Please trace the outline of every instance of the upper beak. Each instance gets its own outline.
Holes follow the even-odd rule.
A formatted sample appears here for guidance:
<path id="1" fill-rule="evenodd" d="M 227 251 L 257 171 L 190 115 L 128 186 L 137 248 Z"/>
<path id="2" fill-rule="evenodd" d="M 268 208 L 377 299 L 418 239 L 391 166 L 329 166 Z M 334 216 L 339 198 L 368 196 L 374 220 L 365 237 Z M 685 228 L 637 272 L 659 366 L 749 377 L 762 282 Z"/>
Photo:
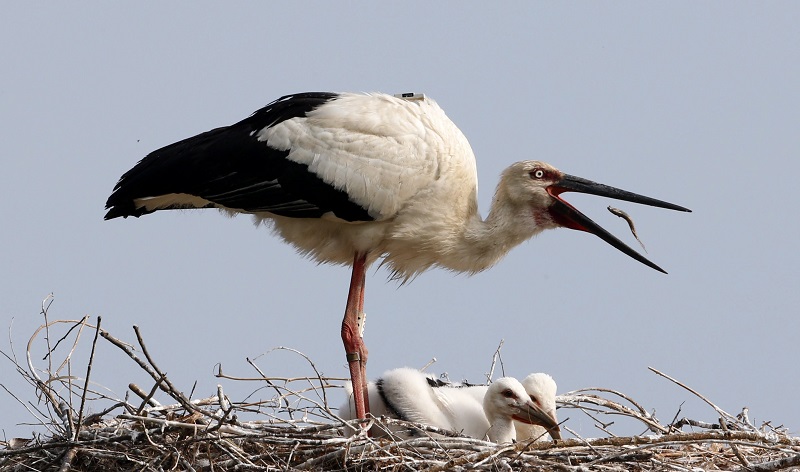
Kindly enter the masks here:
<path id="1" fill-rule="evenodd" d="M 553 440 L 561 440 L 560 430 L 557 419 L 555 415 L 555 411 L 550 412 L 546 412 L 533 402 L 529 401 L 521 409 L 520 413 L 513 416 L 513 419 L 524 423 L 538 425 L 547 428 L 549 433 Z"/>
<path id="2" fill-rule="evenodd" d="M 617 249 L 640 262 L 654 269 L 666 274 L 667 272 L 625 244 L 561 198 L 560 193 L 571 191 L 596 195 L 658 207 L 687 212 L 692 212 L 689 209 L 670 203 L 630 192 L 571 175 L 564 174 L 562 179 L 550 185 L 547 189 L 548 193 L 555 198 L 554 204 L 549 208 L 549 212 L 557 223 L 569 228 L 593 233 Z"/>

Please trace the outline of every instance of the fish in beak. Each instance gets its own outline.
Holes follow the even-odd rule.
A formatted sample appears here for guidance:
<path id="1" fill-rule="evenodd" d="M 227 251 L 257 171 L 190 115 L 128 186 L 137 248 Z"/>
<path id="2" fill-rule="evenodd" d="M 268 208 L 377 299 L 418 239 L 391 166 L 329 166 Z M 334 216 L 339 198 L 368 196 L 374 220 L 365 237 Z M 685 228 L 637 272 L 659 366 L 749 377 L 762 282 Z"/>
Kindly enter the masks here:
<path id="1" fill-rule="evenodd" d="M 607 231 L 560 197 L 563 192 L 576 192 L 595 195 L 657 207 L 686 212 L 692 211 L 681 206 L 623 190 L 564 173 L 562 178 L 547 187 L 547 191 L 555 200 L 548 210 L 553 220 L 561 226 L 594 234 L 622 252 L 636 260 L 654 269 L 666 274 L 667 272 L 640 254 Z"/>

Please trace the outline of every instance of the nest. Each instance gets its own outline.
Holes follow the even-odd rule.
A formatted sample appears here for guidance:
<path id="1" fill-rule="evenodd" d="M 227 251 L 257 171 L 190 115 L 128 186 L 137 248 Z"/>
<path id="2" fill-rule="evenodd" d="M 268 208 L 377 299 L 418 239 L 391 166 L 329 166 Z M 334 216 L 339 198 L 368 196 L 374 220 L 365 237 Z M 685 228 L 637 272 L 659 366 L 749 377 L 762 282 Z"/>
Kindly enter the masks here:
<path id="1" fill-rule="evenodd" d="M 390 418 L 371 418 L 360 422 L 396 431 L 406 428 L 416 434 L 379 440 L 366 436 L 359 421 L 343 421 L 329 402 L 329 390 L 342 387 L 345 379 L 320 376 L 312 361 L 296 350 L 309 364 L 316 375 L 294 378 L 268 377 L 252 361 L 259 382 L 270 387 L 271 399 L 232 402 L 219 385 L 215 396 L 199 399 L 186 398 L 154 363 L 136 326 L 137 348 L 100 329 L 100 319 L 92 326 L 87 319 L 46 321 L 48 301 L 42 310 L 46 323 L 29 339 L 25 364 L 18 362 L 14 352 L 1 352 L 36 390 L 39 401 L 35 412 L 48 432 L 33 438 L 13 438 L 0 444 L 0 471 L 228 471 L 267 470 L 568 470 L 729 470 L 772 471 L 800 466 L 800 438 L 790 436 L 786 430 L 766 423 L 756 426 L 749 420 L 746 409 L 736 416 L 727 413 L 690 388 L 655 369 L 650 370 L 678 384 L 709 404 L 717 416 L 711 423 L 676 417 L 666 425 L 631 398 L 612 389 L 594 388 L 570 392 L 556 398 L 562 413 L 568 408 L 590 416 L 604 437 L 584 439 L 563 423 L 561 427 L 575 436 L 556 443 L 542 440 L 503 445 L 461 436 L 456 432 Z M 89 381 L 96 344 L 105 340 L 116 346 L 152 378 L 149 390 L 131 384 L 125 399 L 115 399 L 91 389 Z M 75 376 L 71 358 L 83 331 L 95 331 L 84 377 Z M 622 437 L 613 434 L 604 418 L 624 416 L 642 424 L 646 434 Z M 31 346 L 41 332 L 47 333 L 48 368 L 36 368 L 32 362 Z M 71 348 L 58 365 L 52 360 L 58 346 L 71 340 Z M 67 330 L 54 346 L 49 345 L 56 327 Z M 233 380 L 244 380 L 225 375 L 219 370 L 217 377 Z M 103 405 L 98 413 L 86 414 L 92 402 L 92 411 Z M 169 398 L 169 404 L 160 403 L 155 398 Z"/>

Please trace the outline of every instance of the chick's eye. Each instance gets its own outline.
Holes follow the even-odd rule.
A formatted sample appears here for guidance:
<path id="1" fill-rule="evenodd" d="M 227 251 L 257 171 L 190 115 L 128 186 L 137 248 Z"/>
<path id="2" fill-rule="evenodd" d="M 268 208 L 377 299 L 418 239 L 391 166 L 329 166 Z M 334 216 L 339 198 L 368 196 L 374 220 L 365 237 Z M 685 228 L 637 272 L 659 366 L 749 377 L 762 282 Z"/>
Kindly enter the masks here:
<path id="1" fill-rule="evenodd" d="M 515 396 L 513 392 L 510 390 L 504 390 L 502 393 L 503 396 L 509 398 L 510 398 Z"/>
<path id="2" fill-rule="evenodd" d="M 535 169 L 529 172 L 529 176 L 532 178 L 539 179 L 543 178 L 545 176 L 545 172 L 541 169 Z"/>

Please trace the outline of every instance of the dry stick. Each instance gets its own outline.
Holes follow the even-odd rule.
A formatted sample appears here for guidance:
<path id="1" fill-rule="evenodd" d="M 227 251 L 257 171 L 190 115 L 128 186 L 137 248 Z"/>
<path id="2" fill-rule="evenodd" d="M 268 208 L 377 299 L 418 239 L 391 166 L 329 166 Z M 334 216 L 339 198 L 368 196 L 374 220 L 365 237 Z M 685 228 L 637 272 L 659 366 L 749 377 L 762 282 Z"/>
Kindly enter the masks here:
<path id="1" fill-rule="evenodd" d="M 59 472 L 67 472 L 71 469 L 72 463 L 77 454 L 78 448 L 73 446 L 72 448 L 68 449 L 62 461 L 61 466 L 59 469 Z"/>
<path id="2" fill-rule="evenodd" d="M 679 405 L 679 406 L 671 422 L 669 423 L 668 428 L 672 431 L 676 429 L 678 430 L 681 428 L 674 426 L 677 424 L 678 418 L 682 410 L 682 406 L 684 405 L 685 401 Z"/>
<path id="3" fill-rule="evenodd" d="M 294 353 L 299 355 L 305 359 L 309 364 L 314 371 L 318 380 L 321 386 L 323 385 L 322 376 L 316 367 L 314 363 L 308 356 L 301 352 L 295 349 L 281 346 L 276 348 L 270 350 L 270 351 L 277 350 L 286 350 Z M 328 406 L 327 393 L 324 387 L 322 387 L 322 399 L 324 404 L 327 409 Z"/>
<path id="4" fill-rule="evenodd" d="M 580 393 L 593 391 L 598 392 L 610 393 L 611 394 L 619 397 L 625 400 L 635 407 L 642 414 L 648 417 L 653 416 L 650 413 L 630 397 L 618 391 L 610 389 L 597 387 L 593 387 L 589 388 L 585 388 L 574 391 L 570 393 Z"/>
<path id="5" fill-rule="evenodd" d="M 499 344 L 494 354 L 493 353 L 492 361 L 489 373 L 487 375 L 487 384 L 492 382 L 492 378 L 497 360 L 500 358 L 501 368 L 501 372 L 502 370 L 504 376 L 504 369 L 501 357 L 500 356 L 500 351 L 504 343 L 504 339 L 501 339 Z"/>
<path id="6" fill-rule="evenodd" d="M 751 428 L 754 429 L 758 429 L 751 422 L 749 416 L 749 409 L 747 406 L 743 407 L 742 411 L 737 417 L 741 422 L 747 425 Z"/>
<path id="7" fill-rule="evenodd" d="M 100 335 L 122 350 L 155 380 L 157 381 L 163 377 L 163 382 L 159 384 L 162 390 L 177 400 L 187 411 L 198 412 L 204 415 L 209 416 L 207 412 L 195 408 L 188 399 L 174 387 L 164 374 L 156 371 L 136 356 L 131 347 L 113 336 L 106 331 L 101 331 Z"/>
<path id="8" fill-rule="evenodd" d="M 1 354 L 14 364 L 17 373 L 23 377 L 23 379 L 36 389 L 42 390 L 43 383 L 37 378 L 29 374 L 22 366 L 17 358 L 12 335 L 12 331 L 14 318 L 12 318 L 8 331 L 8 340 L 11 356 L 2 350 L 0 350 Z M 28 411 L 31 416 L 37 420 L 39 424 L 50 431 L 55 435 L 57 433 L 52 426 L 52 416 L 49 422 L 44 421 L 45 413 L 34 406 L 33 409 L 27 404 L 2 384 L 0 384 L 1 387 L 13 398 Z M 28 346 L 28 362 L 29 368 L 32 368 L 30 354 L 30 341 Z"/>
<path id="9" fill-rule="evenodd" d="M 725 415 L 736 422 L 736 418 L 723 410 L 694 390 L 684 384 L 652 367 L 648 367 L 648 369 L 661 376 L 675 383 L 692 393 L 712 407 L 720 416 L 720 423 L 723 430 L 728 431 L 725 419 Z M 731 447 L 737 457 L 745 467 L 749 467 L 750 464 L 735 445 L 731 443 Z"/>
<path id="10" fill-rule="evenodd" d="M 679 430 L 685 425 L 687 425 L 707 429 L 718 429 L 716 430 L 722 429 L 720 423 L 709 423 L 697 420 L 693 420 L 685 417 L 677 421 L 672 424 L 675 430 Z"/>
<path id="11" fill-rule="evenodd" d="M 5 449 L 0 449 L 0 458 L 7 456 L 23 455 L 49 449 L 59 449 L 68 448 L 74 445 L 72 442 L 66 441 L 60 441 L 56 442 L 52 442 L 40 443 L 33 446 L 11 450 Z M 120 442 L 130 440 L 132 440 L 132 435 L 129 431 L 129 433 L 101 439 L 87 440 L 82 442 L 82 446 L 90 446 Z M 87 431 L 82 434 L 86 435 Z"/>
<path id="12" fill-rule="evenodd" d="M 752 464 L 736 470 L 736 472 L 771 472 L 783 469 L 800 465 L 800 454 L 797 454 L 772 461 L 756 464 Z"/>
<path id="13" fill-rule="evenodd" d="M 617 436 L 607 429 L 610 426 L 614 424 L 614 421 L 606 422 L 601 421 L 598 417 L 591 413 L 602 414 L 610 414 L 609 412 L 592 408 L 578 406 L 577 405 L 568 405 L 570 406 L 579 409 L 582 413 L 586 415 L 590 418 L 597 424 L 593 425 L 610 436 L 615 437 Z M 564 404 L 563 400 L 561 404 Z M 563 422 L 567 420 L 561 421 Z"/>
<path id="14" fill-rule="evenodd" d="M 47 429 L 55 435 L 56 431 L 51 427 L 52 419 L 50 419 L 50 423 L 46 423 L 42 417 L 44 416 L 44 412 L 36 409 L 36 411 L 32 410 L 30 406 L 12 392 L 4 385 L 0 383 L 0 387 L 9 395 L 27 410 L 29 414 L 35 418 L 39 423 L 39 424 Z M 36 387 L 36 384 L 33 385 Z"/>
<path id="15" fill-rule="evenodd" d="M 67 397 L 68 407 L 66 410 L 69 422 L 70 435 L 76 436 L 74 432 L 77 428 L 73 422 L 74 407 L 73 406 L 73 393 L 74 387 L 72 382 L 73 378 L 71 370 L 71 364 L 72 357 L 79 344 L 83 330 L 89 317 L 87 314 L 76 324 L 71 327 L 65 335 L 60 338 L 48 353 L 48 365 L 51 366 L 52 354 L 59 344 L 66 339 L 73 329 L 78 328 L 77 333 L 70 349 L 59 366 L 53 371 L 50 366 L 48 383 L 51 383 L 57 379 L 60 379 L 60 372 L 66 365 L 67 371 L 67 388 L 69 393 Z M 49 327 L 45 330 L 49 344 Z M 86 384 L 82 395 L 85 396 L 88 384 Z"/>
<path id="16" fill-rule="evenodd" d="M 49 385 L 40 378 L 33 364 L 31 352 L 33 343 L 40 332 L 44 329 L 49 329 L 50 324 L 65 323 L 80 323 L 80 321 L 74 320 L 59 320 L 38 327 L 30 337 L 26 346 L 26 357 L 28 368 L 28 372 L 33 382 L 46 398 L 49 404 L 48 409 L 52 408 L 61 420 L 67 431 L 72 435 L 72 429 L 68 412 L 62 407 L 62 403 Z"/>
<path id="17" fill-rule="evenodd" d="M 15 365 L 19 373 L 24 375 L 24 371 L 20 365 L 15 352 L 12 333 L 14 320 L 14 317 L 12 317 L 7 333 L 9 348 L 11 355 L 6 354 L 4 351 L 0 350 L 0 353 Z"/>
<path id="18" fill-rule="evenodd" d="M 432 357 L 423 367 L 419 369 L 422 373 L 423 372 L 429 367 L 438 361 L 436 357 Z"/>
<path id="19" fill-rule="evenodd" d="M 162 405 L 151 407 L 148 411 L 148 413 L 159 412 L 168 412 L 182 407 L 182 403 L 177 403 L 173 404 L 167 405 Z M 216 404 L 219 400 L 215 397 L 217 396 L 213 396 L 205 399 L 199 399 L 191 400 L 192 405 L 196 407 L 201 406 Z"/>
<path id="20" fill-rule="evenodd" d="M 317 379 L 318 377 L 301 376 L 297 377 L 268 377 L 264 376 L 254 377 L 241 377 L 222 373 L 222 363 L 216 363 L 217 371 L 214 375 L 216 377 L 236 381 L 254 381 L 261 382 L 268 380 L 282 382 L 286 382 L 309 381 Z M 342 386 L 329 383 L 333 381 L 339 382 L 351 380 L 350 378 L 330 377 L 321 377 L 323 381 L 325 381 L 324 385 L 329 388 L 342 388 Z"/>
<path id="21" fill-rule="evenodd" d="M 80 342 L 84 327 L 93 327 L 87 323 L 90 316 L 86 315 L 74 326 L 70 328 L 71 332 L 75 327 L 79 327 L 69 351 L 60 365 L 55 371 L 55 374 L 59 374 L 66 365 L 69 371 L 71 368 L 71 359 Z M 59 342 L 66 338 L 66 334 Z M 55 345 L 53 349 L 58 348 Z M 52 372 L 50 375 L 54 375 Z"/>
<path id="22" fill-rule="evenodd" d="M 85 326 L 85 321 L 90 317 L 86 314 L 81 320 L 74 323 L 72 327 L 70 327 L 64 335 L 56 341 L 55 345 L 45 355 L 42 360 L 47 360 L 48 358 L 52 358 L 51 355 L 61 342 L 65 340 L 72 332 L 76 328 L 80 326 L 82 327 Z M 56 373 L 62 368 L 66 362 L 65 360 L 55 371 Z M 70 352 L 70 356 L 74 350 L 77 340 L 77 338 Z M 78 339 L 81 336 L 77 336 Z"/>
<path id="23" fill-rule="evenodd" d="M 262 376 L 262 380 L 266 382 L 275 391 L 278 396 L 279 405 L 282 399 L 285 403 L 285 406 L 288 410 L 289 406 L 289 403 L 287 399 L 285 399 L 281 393 L 280 388 L 272 382 L 260 368 L 255 364 L 255 360 L 248 357 L 246 357 L 246 361 Z M 289 411 L 289 415 L 290 419 L 293 419 L 293 415 L 292 411 Z"/>
<path id="24" fill-rule="evenodd" d="M 187 470 L 191 472 L 196 472 L 196 468 L 195 470 L 192 465 L 184 458 L 180 458 L 180 464 Z"/>
<path id="25" fill-rule="evenodd" d="M 73 437 L 73 440 L 77 440 L 82 423 L 86 399 L 91 373 L 95 351 L 100 330 L 101 318 L 99 315 L 97 318 L 96 330 L 92 345 L 83 389 L 79 411 L 78 418 Z"/>
<path id="26" fill-rule="evenodd" d="M 211 417 L 212 415 L 202 409 L 195 408 L 191 401 L 180 391 L 175 387 L 167 377 L 165 373 L 160 370 L 156 365 L 153 358 L 149 354 L 138 326 L 134 325 L 133 328 L 134 330 L 143 353 L 155 372 L 159 375 L 159 378 L 155 380 L 161 379 L 160 385 L 163 390 L 181 403 L 181 405 L 189 411 Z M 166 384 L 166 389 L 162 386 Z"/>
<path id="27" fill-rule="evenodd" d="M 582 442 L 591 450 L 595 453 L 599 455 L 600 455 L 600 452 L 596 449 L 584 438 L 576 432 L 564 425 L 562 425 L 562 427 L 575 436 L 578 440 Z"/>
<path id="28" fill-rule="evenodd" d="M 44 317 L 45 322 L 45 326 L 49 326 L 47 315 L 49 308 L 52 304 L 54 300 L 54 296 L 52 292 L 43 299 L 41 306 L 41 310 L 40 314 Z M 45 337 L 47 348 L 48 353 L 53 352 L 50 344 L 49 327 L 45 333 Z M 52 364 L 48 359 L 48 371 L 52 372 Z"/>
<path id="29" fill-rule="evenodd" d="M 224 394 L 222 385 L 218 383 L 217 388 L 217 394 L 218 402 L 220 409 L 223 413 L 218 419 L 216 424 L 210 427 L 206 430 L 209 434 L 221 428 L 232 411 L 233 412 L 234 408 Z"/>
<path id="30" fill-rule="evenodd" d="M 491 449 L 470 454 L 451 459 L 451 460 L 444 464 L 431 467 L 427 470 L 434 471 L 441 471 L 450 470 L 456 466 L 462 466 L 466 464 L 470 464 L 476 467 L 480 466 L 484 462 L 506 452 L 515 450 L 516 446 L 517 445 L 512 444 L 495 447 Z"/>
<path id="31" fill-rule="evenodd" d="M 318 408 L 341 422 L 342 420 L 331 411 L 328 405 L 326 392 L 325 390 L 327 383 L 323 381 L 324 377 L 319 372 L 314 363 L 303 353 L 294 349 L 285 347 L 278 347 L 270 350 L 267 354 L 275 350 L 286 350 L 297 354 L 305 358 L 317 375 L 316 379 L 319 381 L 322 392 L 321 400 L 323 400 L 324 406 L 299 394 L 309 390 L 313 390 L 319 394 L 316 386 L 312 384 L 310 388 L 302 391 L 303 392 L 294 391 L 286 387 L 279 387 L 271 381 L 272 378 L 266 376 L 253 360 L 246 358 L 247 362 L 262 376 L 262 381 L 266 381 L 268 385 L 276 391 L 278 404 L 284 405 L 289 416 L 291 424 L 294 420 L 294 412 L 300 409 L 291 406 L 287 397 L 292 396 L 296 396 L 301 399 L 309 402 L 313 404 Z M 281 392 L 281 388 L 289 392 L 285 394 Z M 310 384 L 312 378 L 307 378 Z M 219 371 L 221 375 L 221 365 Z"/>
<path id="32" fill-rule="evenodd" d="M 113 405 L 107 408 L 102 411 L 89 415 L 84 419 L 83 424 L 91 424 L 96 421 L 100 421 L 102 418 L 104 416 L 115 409 L 121 407 L 126 407 L 128 403 L 124 402 L 118 402 Z"/>
<path id="33" fill-rule="evenodd" d="M 660 433 L 669 433 L 668 429 L 647 416 L 643 416 L 635 411 L 625 406 L 598 396 L 581 394 L 574 394 L 571 392 L 557 397 L 557 402 L 569 407 L 574 407 L 582 410 L 586 407 L 581 407 L 579 403 L 590 403 L 610 409 L 610 411 L 595 410 L 600 413 L 607 414 L 615 414 L 632 417 L 646 424 L 652 431 Z"/>
<path id="34" fill-rule="evenodd" d="M 201 432 L 209 431 L 206 425 L 202 424 L 190 423 L 172 420 L 126 414 L 121 414 L 117 416 L 120 419 L 125 419 L 139 422 L 146 424 L 158 425 L 162 428 L 170 428 L 178 430 L 185 430 L 195 434 Z M 229 425 L 224 425 L 217 429 L 219 433 L 245 437 L 259 437 L 259 433 L 245 428 Z"/>
<path id="35" fill-rule="evenodd" d="M 692 439 L 688 440 L 681 438 L 681 434 L 671 435 L 675 439 L 667 441 L 657 441 L 646 443 L 635 443 L 630 445 L 635 447 L 629 448 L 611 455 L 599 458 L 586 465 L 594 465 L 595 463 L 606 462 L 639 453 L 644 453 L 644 451 L 658 447 L 669 448 L 667 447 L 682 446 L 697 443 L 722 444 L 720 445 L 734 446 L 737 442 L 726 437 L 715 439 Z M 748 447 L 771 449 L 775 449 L 758 442 L 752 442 L 738 441 L 740 445 Z M 740 470 L 750 470 L 748 467 Z M 717 456 L 723 458 L 729 460 L 727 457 Z"/>
<path id="36" fill-rule="evenodd" d="M 665 378 L 685 389 L 699 398 L 709 405 L 722 417 L 727 417 L 732 420 L 736 421 L 736 417 L 728 413 L 723 410 L 699 393 L 681 382 L 667 375 L 652 367 L 648 367 L 648 369 L 660 376 Z"/>
<path id="37" fill-rule="evenodd" d="M 129 384 L 129 388 L 135 393 L 141 397 L 143 401 L 140 406 L 137 410 L 137 415 L 141 415 L 145 407 L 149 404 L 152 406 L 159 406 L 158 402 L 155 402 L 152 398 L 156 392 L 160 387 L 165 378 L 163 375 L 162 377 L 157 380 L 151 389 L 150 392 L 143 396 L 140 395 L 140 388 L 134 384 Z"/>

